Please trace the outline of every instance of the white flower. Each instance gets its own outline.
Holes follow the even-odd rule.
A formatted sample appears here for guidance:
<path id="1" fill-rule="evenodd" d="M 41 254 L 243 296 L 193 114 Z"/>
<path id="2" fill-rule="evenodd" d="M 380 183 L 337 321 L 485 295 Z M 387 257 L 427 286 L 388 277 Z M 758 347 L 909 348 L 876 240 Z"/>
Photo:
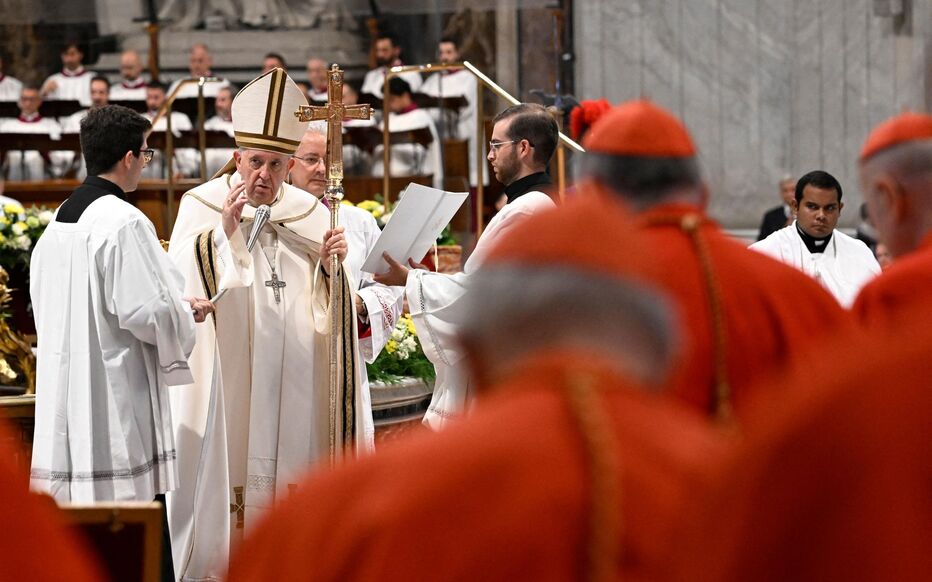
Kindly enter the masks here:
<path id="1" fill-rule="evenodd" d="M 23 235 L 26 229 L 26 225 L 21 222 L 17 222 L 12 225 L 11 229 L 14 236 L 18 236 Z"/>
<path id="2" fill-rule="evenodd" d="M 48 210 L 44 210 L 38 214 L 38 220 L 42 226 L 48 225 L 51 221 L 54 215 L 52 211 Z"/>
<path id="3" fill-rule="evenodd" d="M 386 224 L 388 223 L 391 218 L 393 213 L 389 212 L 384 214 L 381 217 L 381 221 Z"/>
<path id="4" fill-rule="evenodd" d="M 31 249 L 31 240 L 28 236 L 24 235 L 19 235 L 14 239 L 14 243 L 16 247 L 20 249 L 25 251 Z"/>
<path id="5" fill-rule="evenodd" d="M 417 348 L 415 337 L 409 336 L 403 340 L 400 345 L 401 348 L 409 352 L 414 352 Z"/>
<path id="6" fill-rule="evenodd" d="M 391 338 L 398 342 L 403 342 L 405 335 L 405 331 L 396 327 L 391 334 Z"/>

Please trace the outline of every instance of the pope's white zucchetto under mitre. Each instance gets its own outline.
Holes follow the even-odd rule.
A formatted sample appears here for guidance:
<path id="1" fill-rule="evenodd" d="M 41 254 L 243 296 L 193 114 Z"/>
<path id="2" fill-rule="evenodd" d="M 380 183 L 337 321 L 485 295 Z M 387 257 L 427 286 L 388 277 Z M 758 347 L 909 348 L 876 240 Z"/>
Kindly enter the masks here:
<path id="1" fill-rule="evenodd" d="M 299 107 L 308 105 L 305 95 L 282 68 L 275 68 L 252 81 L 239 91 L 232 103 L 232 119 L 235 141 L 238 147 L 292 155 L 298 146 L 307 126 L 307 122 L 300 122 L 295 114 Z"/>

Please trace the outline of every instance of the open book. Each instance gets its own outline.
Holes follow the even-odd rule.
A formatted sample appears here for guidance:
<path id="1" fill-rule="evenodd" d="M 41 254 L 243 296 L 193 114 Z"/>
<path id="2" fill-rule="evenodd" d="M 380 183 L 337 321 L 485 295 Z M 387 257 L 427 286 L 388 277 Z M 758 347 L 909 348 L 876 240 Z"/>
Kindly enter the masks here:
<path id="1" fill-rule="evenodd" d="M 386 272 L 389 268 L 382 255 L 385 251 L 397 261 L 406 264 L 409 257 L 419 261 L 427 252 L 467 198 L 469 192 L 447 192 L 411 182 L 392 213 L 391 218 L 364 263 L 361 270 L 374 274 Z"/>

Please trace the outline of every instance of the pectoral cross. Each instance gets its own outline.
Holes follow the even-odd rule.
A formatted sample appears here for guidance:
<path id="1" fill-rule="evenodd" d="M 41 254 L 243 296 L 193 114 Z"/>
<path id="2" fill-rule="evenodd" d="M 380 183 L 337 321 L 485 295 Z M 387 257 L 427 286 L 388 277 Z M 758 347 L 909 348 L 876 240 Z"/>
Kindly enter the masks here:
<path id="1" fill-rule="evenodd" d="M 274 295 L 275 300 L 277 304 L 281 302 L 281 297 L 280 290 L 286 286 L 286 282 L 278 279 L 277 273 L 273 271 L 271 278 L 271 280 L 265 281 L 265 286 L 272 288 Z"/>
<path id="2" fill-rule="evenodd" d="M 236 513 L 236 528 L 241 530 L 244 526 L 245 505 L 244 496 L 244 487 L 239 486 L 234 487 L 235 499 L 235 503 L 230 504 L 230 513 Z"/>

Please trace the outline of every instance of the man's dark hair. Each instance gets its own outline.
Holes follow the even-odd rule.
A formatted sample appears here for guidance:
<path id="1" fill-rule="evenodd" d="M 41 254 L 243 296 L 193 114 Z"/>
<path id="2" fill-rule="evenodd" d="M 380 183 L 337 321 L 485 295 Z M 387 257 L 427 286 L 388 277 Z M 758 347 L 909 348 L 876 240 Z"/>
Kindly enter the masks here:
<path id="1" fill-rule="evenodd" d="M 60 49 L 60 54 L 66 52 L 72 47 L 79 51 L 83 55 L 85 51 L 82 49 L 81 45 L 77 40 L 71 39 L 67 39 L 62 46 L 61 51 Z"/>
<path id="2" fill-rule="evenodd" d="M 411 94 L 412 92 L 410 84 L 400 77 L 394 77 L 389 80 L 388 87 L 388 93 L 392 96 L 401 96 L 405 94 Z"/>
<path id="3" fill-rule="evenodd" d="M 803 175 L 797 182 L 795 192 L 795 199 L 798 205 L 801 202 L 805 186 L 809 185 L 821 189 L 834 189 L 837 193 L 838 202 L 841 202 L 843 193 L 841 185 L 835 177 L 824 171 L 816 170 Z"/>
<path id="4" fill-rule="evenodd" d="M 103 82 L 107 85 L 108 89 L 111 85 L 110 80 L 105 77 L 100 75 L 96 75 L 91 79 L 90 83 L 92 84 L 95 82 Z"/>
<path id="5" fill-rule="evenodd" d="M 501 121 L 513 118 L 507 134 L 508 140 L 527 140 L 534 149 L 533 161 L 539 165 L 548 166 L 557 144 L 559 130 L 555 120 L 542 105 L 531 103 L 524 103 L 509 107 L 498 114 L 493 121 L 493 125 Z"/>
<path id="6" fill-rule="evenodd" d="M 88 175 L 94 176 L 109 172 L 129 151 L 138 157 L 144 140 L 144 135 L 151 125 L 149 121 L 129 108 L 117 105 L 108 105 L 103 107 L 90 109 L 80 124 L 80 143 L 87 169 Z"/>
<path id="7" fill-rule="evenodd" d="M 397 38 L 395 34 L 388 32 L 382 32 L 377 36 L 376 41 L 377 42 L 381 40 L 389 40 L 395 47 L 399 46 Z"/>
<path id="8" fill-rule="evenodd" d="M 146 84 L 146 88 L 161 89 L 163 92 L 167 92 L 167 85 L 158 81 L 153 80 Z"/>
<path id="9" fill-rule="evenodd" d="M 456 49 L 459 50 L 459 45 L 458 41 L 454 38 L 450 36 L 444 36 L 439 40 L 438 45 L 446 43 L 453 44 Z"/>
<path id="10" fill-rule="evenodd" d="M 270 52 L 265 55 L 264 59 L 272 58 L 278 60 L 281 64 L 283 68 L 287 68 L 285 59 L 282 55 L 276 52 Z"/>
<path id="11" fill-rule="evenodd" d="M 701 171 L 695 157 L 679 158 L 665 157 L 621 156 L 592 152 L 584 154 L 581 167 L 583 175 L 594 178 L 625 197 L 647 203 L 658 202 L 673 192 L 685 188 L 694 188 L 702 185 Z"/>

